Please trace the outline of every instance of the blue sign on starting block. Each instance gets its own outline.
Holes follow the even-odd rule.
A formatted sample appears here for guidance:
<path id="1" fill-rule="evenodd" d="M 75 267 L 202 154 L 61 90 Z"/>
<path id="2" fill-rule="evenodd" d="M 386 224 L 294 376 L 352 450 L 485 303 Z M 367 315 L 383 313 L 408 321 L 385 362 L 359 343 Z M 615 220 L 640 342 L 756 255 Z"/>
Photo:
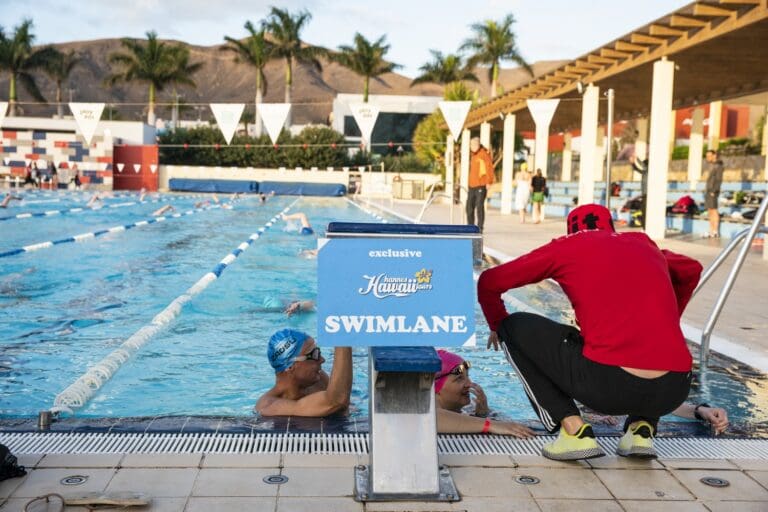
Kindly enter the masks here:
<path id="1" fill-rule="evenodd" d="M 318 340 L 322 345 L 339 346 L 475 346 L 474 308 L 476 293 L 473 278 L 472 241 L 467 238 L 390 237 L 380 238 L 373 237 L 333 238 L 322 241 L 318 257 Z"/>

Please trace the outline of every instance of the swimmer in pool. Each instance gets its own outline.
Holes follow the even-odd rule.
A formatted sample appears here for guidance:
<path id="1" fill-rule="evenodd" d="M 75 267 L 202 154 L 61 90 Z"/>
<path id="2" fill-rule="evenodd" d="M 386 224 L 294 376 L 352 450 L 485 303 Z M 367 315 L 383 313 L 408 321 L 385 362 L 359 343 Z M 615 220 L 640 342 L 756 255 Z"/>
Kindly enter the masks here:
<path id="1" fill-rule="evenodd" d="M 303 212 L 299 212 L 289 215 L 281 214 L 281 216 L 284 221 L 297 220 L 301 223 L 301 227 L 299 230 L 299 234 L 304 235 L 310 235 L 314 234 L 314 230 L 311 226 L 307 217 Z"/>

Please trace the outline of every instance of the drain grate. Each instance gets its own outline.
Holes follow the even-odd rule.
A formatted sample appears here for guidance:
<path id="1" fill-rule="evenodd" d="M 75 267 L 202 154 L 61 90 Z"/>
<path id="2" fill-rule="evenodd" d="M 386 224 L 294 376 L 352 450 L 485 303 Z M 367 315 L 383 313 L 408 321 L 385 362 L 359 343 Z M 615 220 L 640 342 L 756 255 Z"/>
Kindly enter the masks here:
<path id="1" fill-rule="evenodd" d="M 5 444 L 16 454 L 79 454 L 146 453 L 285 454 L 347 454 L 356 455 L 368 453 L 368 434 L 289 434 L 265 433 L 256 434 L 172 433 L 67 433 L 1 432 L 0 443 Z M 768 440 L 743 438 L 739 439 L 687 438 L 656 438 L 655 446 L 659 456 L 665 458 L 690 458 L 713 459 L 738 458 L 768 460 Z M 471 435 L 439 435 L 438 450 L 440 454 L 458 454 L 539 455 L 543 445 L 554 440 L 554 436 L 539 436 L 528 439 L 517 439 L 503 436 Z M 599 437 L 598 442 L 607 453 L 615 453 L 619 437 Z"/>

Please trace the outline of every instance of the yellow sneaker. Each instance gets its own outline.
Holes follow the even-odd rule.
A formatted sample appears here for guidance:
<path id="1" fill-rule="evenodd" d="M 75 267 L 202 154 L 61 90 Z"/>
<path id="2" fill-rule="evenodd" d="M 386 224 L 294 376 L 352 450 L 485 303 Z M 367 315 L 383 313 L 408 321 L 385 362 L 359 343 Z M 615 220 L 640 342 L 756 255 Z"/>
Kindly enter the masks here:
<path id="1" fill-rule="evenodd" d="M 542 449 L 542 455 L 550 459 L 563 461 L 585 459 L 600 457 L 605 456 L 604 452 L 597 443 L 591 425 L 585 423 L 573 436 L 569 434 L 561 427 L 558 438 L 554 441 L 545 445 Z"/>
<path id="2" fill-rule="evenodd" d="M 631 424 L 620 440 L 617 449 L 617 454 L 626 457 L 651 458 L 656 458 L 657 454 L 653 445 L 653 428 L 647 421 L 639 421 Z"/>

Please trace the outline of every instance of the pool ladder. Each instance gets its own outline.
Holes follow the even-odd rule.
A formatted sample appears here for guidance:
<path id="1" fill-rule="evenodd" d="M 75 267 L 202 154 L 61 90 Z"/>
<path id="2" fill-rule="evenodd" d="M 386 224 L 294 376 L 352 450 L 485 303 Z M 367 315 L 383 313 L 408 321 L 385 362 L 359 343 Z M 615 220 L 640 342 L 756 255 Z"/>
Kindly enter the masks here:
<path id="1" fill-rule="evenodd" d="M 441 192 L 435 193 L 434 190 L 437 184 L 446 184 L 446 181 L 438 181 L 431 184 L 426 198 L 419 213 L 416 218 L 416 223 L 422 223 L 423 216 L 428 208 L 436 199 L 441 197 L 448 198 L 450 202 L 449 205 L 449 224 L 454 224 L 454 200 L 453 191 L 447 192 Z M 468 193 L 468 191 L 466 187 L 460 185 L 456 188 L 462 189 Z"/>
<path id="2" fill-rule="evenodd" d="M 726 302 L 750 249 L 752 242 L 758 233 L 768 233 L 768 226 L 763 225 L 768 207 L 768 193 L 761 203 L 756 213 L 755 218 L 750 227 L 737 233 L 707 269 L 703 273 L 697 286 L 693 293 L 695 295 L 703 286 L 739 244 L 743 244 L 716 301 L 713 309 L 702 332 L 700 351 L 700 368 L 705 368 L 708 363 L 710 339 L 716 323 Z"/>

